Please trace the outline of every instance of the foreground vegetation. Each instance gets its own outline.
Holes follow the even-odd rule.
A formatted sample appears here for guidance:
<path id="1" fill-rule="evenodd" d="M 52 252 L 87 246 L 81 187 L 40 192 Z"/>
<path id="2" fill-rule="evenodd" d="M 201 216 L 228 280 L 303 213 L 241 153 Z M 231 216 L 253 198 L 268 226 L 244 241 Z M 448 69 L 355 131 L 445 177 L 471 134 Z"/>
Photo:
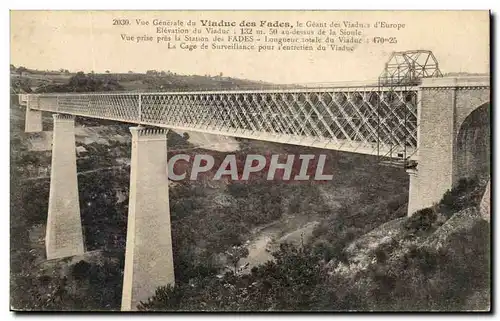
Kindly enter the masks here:
<path id="1" fill-rule="evenodd" d="M 489 309 L 490 254 L 489 223 L 478 218 L 472 225 L 462 228 L 450 235 L 445 244 L 439 248 L 421 245 L 437 228 L 445 223 L 450 214 L 478 204 L 482 188 L 477 181 L 465 182 L 446 195 L 437 207 L 420 211 L 410 218 L 405 218 L 401 235 L 373 250 L 373 259 L 364 269 L 348 274 L 339 273 L 337 267 L 348 260 L 344 251 L 345 247 L 323 242 L 297 247 L 285 244 L 273 254 L 274 260 L 253 268 L 249 274 L 239 274 L 229 271 L 220 279 L 212 275 L 200 277 L 176 284 L 175 289 L 168 286 L 158 288 L 154 296 L 140 305 L 140 310 L 261 310 L 265 311 L 286 310 L 438 310 L 454 311 L 474 308 Z M 331 231 L 344 235 L 341 230 L 350 229 L 357 224 L 343 220 L 329 226 Z M 476 306 L 471 306 L 469 299 L 479 291 L 484 296 Z M 441 222 L 436 218 L 443 213 L 447 214 Z M 418 236 L 418 242 L 408 240 Z M 354 214 L 347 211 L 342 216 Z"/>

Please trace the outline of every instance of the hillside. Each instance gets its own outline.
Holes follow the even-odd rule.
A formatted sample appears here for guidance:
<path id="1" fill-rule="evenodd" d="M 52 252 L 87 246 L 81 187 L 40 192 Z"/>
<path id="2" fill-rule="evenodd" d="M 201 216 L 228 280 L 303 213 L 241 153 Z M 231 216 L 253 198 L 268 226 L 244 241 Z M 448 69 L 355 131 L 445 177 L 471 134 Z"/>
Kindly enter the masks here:
<path id="1" fill-rule="evenodd" d="M 45 71 L 33 70 L 20 67 L 11 66 L 11 93 L 30 92 L 63 92 L 86 91 L 168 91 L 191 90 L 208 90 L 266 88 L 276 87 L 276 85 L 259 81 L 255 81 L 222 76 L 198 75 L 183 75 L 170 72 L 150 70 L 145 73 L 92 73 L 61 71 Z"/>
<path id="2" fill-rule="evenodd" d="M 284 244 L 272 254 L 273 260 L 253 268 L 250 273 L 226 273 L 223 278 L 199 277 L 186 284 L 176 284 L 175 290 L 169 287 L 159 287 L 155 296 L 139 306 L 143 310 L 200 310 L 217 311 L 221 310 L 284 311 L 438 311 L 489 311 L 491 307 L 490 286 L 490 226 L 479 214 L 479 203 L 485 188 L 485 181 L 462 181 L 458 187 L 445 195 L 440 203 L 433 207 L 420 211 L 412 216 L 392 219 L 364 234 L 357 234 L 354 227 L 360 223 L 347 219 L 359 214 L 355 208 L 336 214 L 342 216 L 325 222 L 326 226 L 318 227 L 313 233 L 314 237 L 309 243 L 298 246 Z M 375 216 L 385 209 L 372 207 Z M 346 233 L 350 234 L 347 241 L 341 241 Z"/>

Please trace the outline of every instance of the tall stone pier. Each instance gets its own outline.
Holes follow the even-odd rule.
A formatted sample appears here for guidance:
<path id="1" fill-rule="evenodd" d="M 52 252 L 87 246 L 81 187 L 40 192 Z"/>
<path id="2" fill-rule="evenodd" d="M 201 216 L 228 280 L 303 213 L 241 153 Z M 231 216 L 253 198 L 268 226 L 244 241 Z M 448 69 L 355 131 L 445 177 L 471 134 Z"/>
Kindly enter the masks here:
<path id="1" fill-rule="evenodd" d="M 52 158 L 48 215 L 45 244 L 47 259 L 52 259 L 78 255 L 84 254 L 84 246 L 79 202 L 76 161 L 74 116 L 57 114 L 52 117 L 54 117 L 53 139 L 52 148 Z"/>
<path id="2" fill-rule="evenodd" d="M 150 129 L 139 127 L 130 128 L 132 135 L 132 146 L 127 237 L 121 311 L 136 310 L 138 304 L 154 294 L 157 287 L 175 283 L 174 276 L 170 219 L 168 185 L 167 160 L 167 141 L 166 136 L 167 130 L 159 129 Z"/>
<path id="3" fill-rule="evenodd" d="M 27 109 L 26 107 L 25 128 L 25 132 L 29 133 L 30 132 L 41 132 L 42 130 L 42 115 L 40 110 L 35 110 L 31 109 L 28 107 Z"/>

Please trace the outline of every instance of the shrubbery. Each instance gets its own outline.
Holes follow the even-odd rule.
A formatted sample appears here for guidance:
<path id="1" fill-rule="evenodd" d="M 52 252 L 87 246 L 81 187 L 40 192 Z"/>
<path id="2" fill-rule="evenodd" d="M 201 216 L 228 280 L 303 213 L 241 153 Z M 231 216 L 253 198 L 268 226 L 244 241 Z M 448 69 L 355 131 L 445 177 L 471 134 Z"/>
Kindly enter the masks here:
<path id="1" fill-rule="evenodd" d="M 448 216 L 448 217 L 457 212 L 468 207 L 478 206 L 484 191 L 485 185 L 477 178 L 472 179 L 463 179 L 459 180 L 458 185 L 452 189 L 446 192 L 441 200 L 438 205 L 438 208 L 440 212 Z"/>
<path id="2" fill-rule="evenodd" d="M 416 212 L 411 216 L 408 219 L 405 223 L 404 227 L 409 231 L 409 234 L 415 234 L 421 232 L 425 232 L 432 228 L 434 223 L 435 223 L 437 218 L 437 214 L 434 208 L 426 208 Z"/>
<path id="3" fill-rule="evenodd" d="M 123 88 L 118 82 L 116 78 L 109 75 L 86 74 L 82 72 L 79 72 L 72 76 L 69 80 L 67 84 L 61 85 L 55 85 L 51 84 L 37 88 L 36 92 L 39 93 L 64 92 L 91 92 L 112 91 L 123 90 Z"/>

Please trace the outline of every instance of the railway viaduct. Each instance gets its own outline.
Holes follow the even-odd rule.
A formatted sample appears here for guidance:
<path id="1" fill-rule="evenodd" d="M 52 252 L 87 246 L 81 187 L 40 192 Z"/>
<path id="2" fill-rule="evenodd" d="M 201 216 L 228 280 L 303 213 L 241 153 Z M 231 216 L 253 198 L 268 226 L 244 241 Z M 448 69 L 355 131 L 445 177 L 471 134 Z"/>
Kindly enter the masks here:
<path id="1" fill-rule="evenodd" d="M 382 156 L 394 155 L 408 161 L 407 171 L 410 176 L 408 215 L 438 202 L 444 193 L 455 185 L 460 178 L 470 177 L 484 171 L 489 172 L 490 148 L 490 78 L 486 77 L 447 77 L 425 78 L 416 86 L 383 87 L 368 85 L 364 86 L 240 91 L 212 91 L 157 93 L 53 94 L 20 95 L 21 104 L 26 106 L 25 132 L 37 132 L 42 130 L 42 112 L 53 112 L 54 120 L 49 205 L 46 234 L 46 248 L 47 260 L 83 254 L 84 250 L 79 204 L 75 149 L 74 122 L 75 116 L 115 120 L 138 125 L 131 128 L 132 146 L 129 205 L 122 310 L 134 310 L 139 302 L 153 295 L 157 285 L 174 283 L 174 278 L 167 177 L 167 144 L 166 133 L 169 128 L 195 131 Z"/>

